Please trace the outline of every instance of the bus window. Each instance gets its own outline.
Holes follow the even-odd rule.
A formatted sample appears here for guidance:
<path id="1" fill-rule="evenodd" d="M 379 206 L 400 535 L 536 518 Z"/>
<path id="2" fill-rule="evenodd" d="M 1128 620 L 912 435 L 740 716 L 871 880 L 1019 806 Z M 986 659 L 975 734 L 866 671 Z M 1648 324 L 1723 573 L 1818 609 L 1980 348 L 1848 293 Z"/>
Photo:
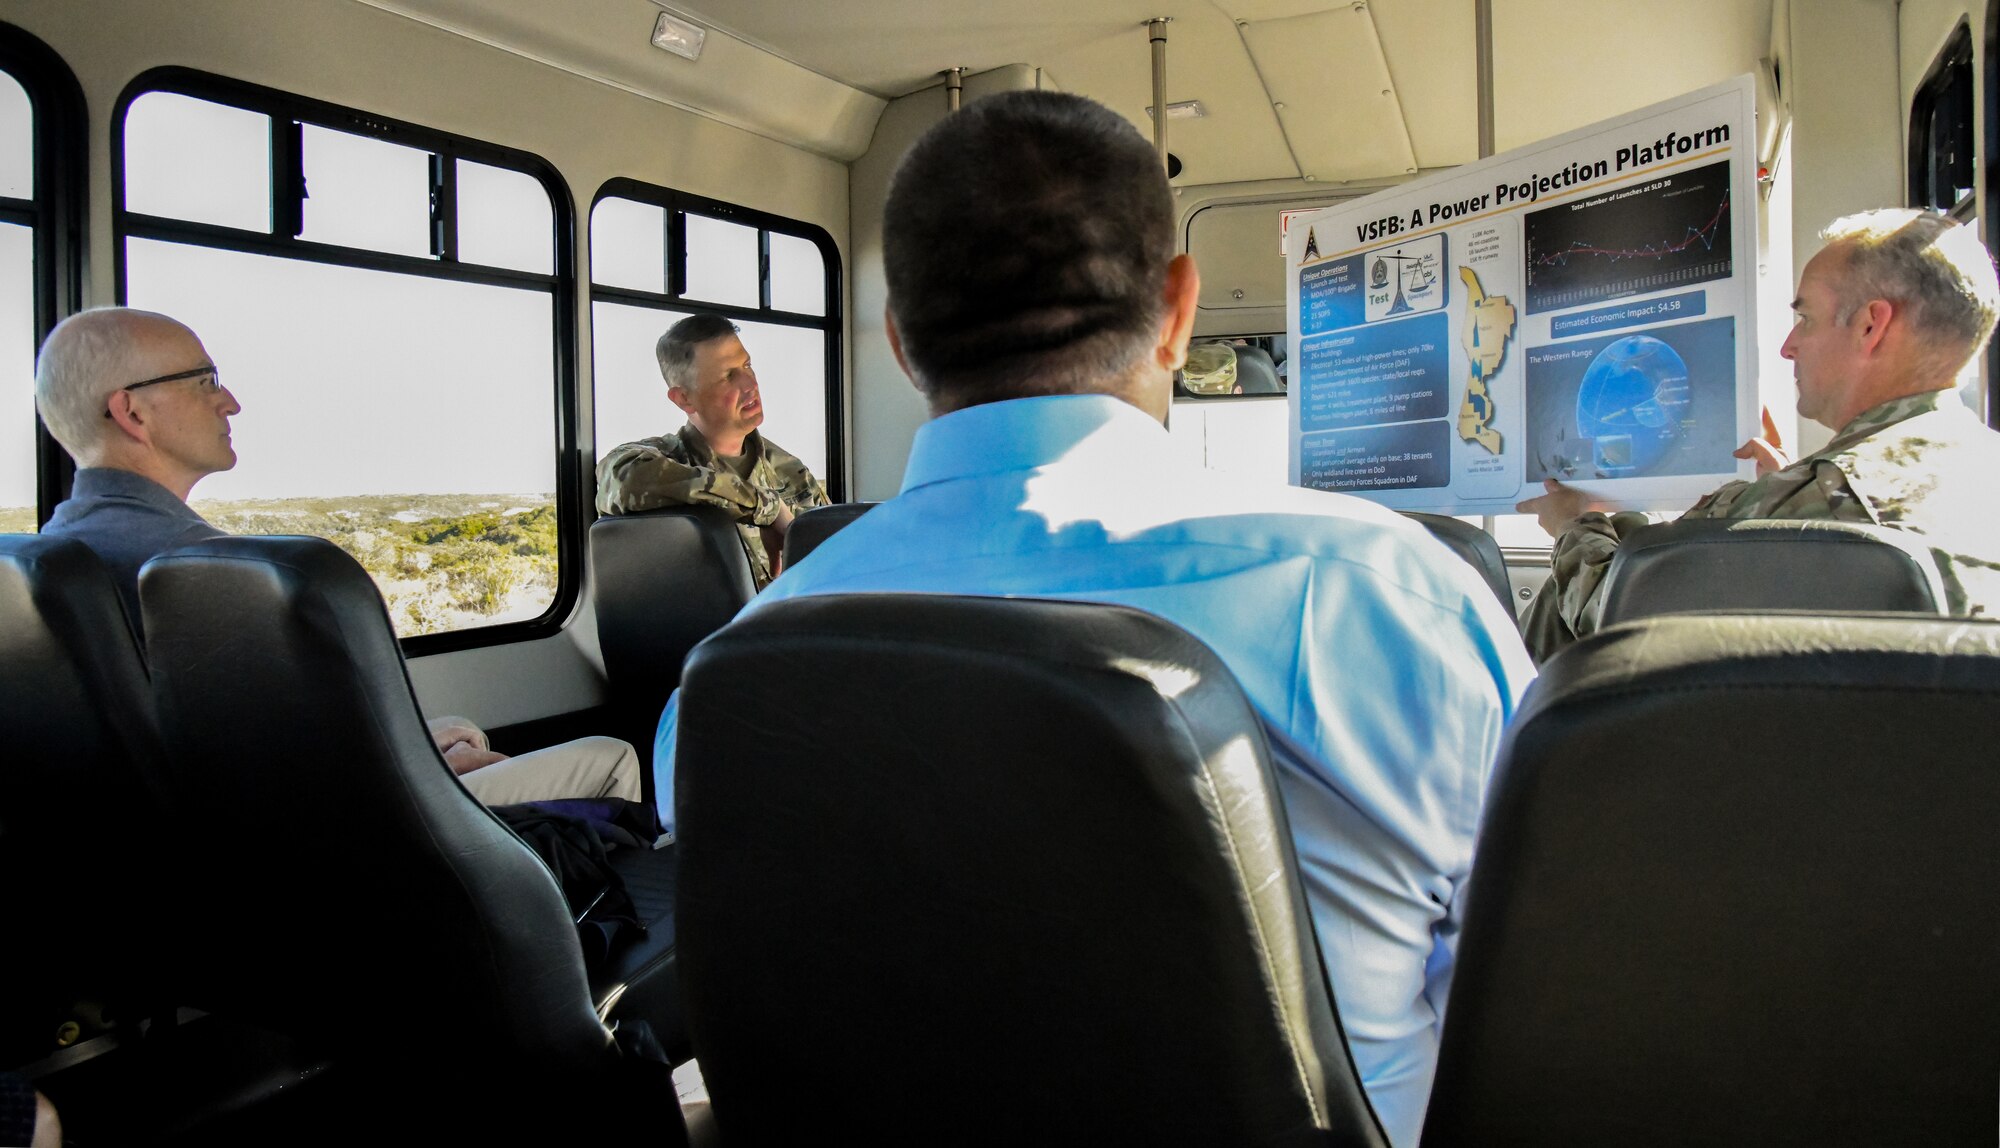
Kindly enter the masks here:
<path id="1" fill-rule="evenodd" d="M 591 215 L 594 438 L 599 456 L 622 442 L 672 433 L 685 423 L 685 416 L 669 402 L 654 354 L 655 342 L 673 323 L 695 312 L 712 311 L 733 319 L 756 370 L 767 414 L 761 432 L 802 460 L 838 502 L 844 491 L 841 445 L 838 260 L 829 236 L 818 227 L 627 180 L 613 180 L 601 191 Z"/>
<path id="2" fill-rule="evenodd" d="M 1193 339 L 1185 366 L 1175 377 L 1175 399 L 1201 399 L 1240 396 L 1283 394 L 1287 390 L 1289 371 L 1287 336 L 1278 334 Z"/>
<path id="3" fill-rule="evenodd" d="M 413 654 L 551 631 L 576 592 L 577 572 L 562 560 L 580 520 L 581 476 L 561 474 L 562 432 L 574 412 L 568 347 L 573 301 L 567 199 L 551 169 L 537 157 L 213 77 L 176 72 L 140 78 L 119 119 L 123 172 L 115 214 L 125 303 L 180 318 L 201 337 L 245 409 L 234 422 L 239 465 L 202 481 L 191 504 L 218 527 L 236 533 L 309 533 L 333 540 L 370 570 Z"/>
<path id="4" fill-rule="evenodd" d="M 0 360 L 9 379 L 5 425 L 4 467 L 0 467 L 0 531 L 23 532 L 37 529 L 36 418 L 33 397 L 33 371 L 36 337 L 34 318 L 35 271 L 34 246 L 33 111 L 26 91 L 14 76 L 0 71 Z"/>
<path id="5" fill-rule="evenodd" d="M 1977 208 L 1974 193 L 1974 94 L 1971 37 L 1968 26 L 1961 22 L 1939 54 L 1912 100 L 1909 136 L 1909 205 L 1948 212 L 1963 223 Z"/>
<path id="6" fill-rule="evenodd" d="M 0 532 L 34 532 L 66 490 L 68 469 L 61 449 L 40 428 L 32 399 L 35 349 L 58 319 L 79 307 L 80 255 L 69 239 L 78 230 L 67 224 L 81 214 L 83 140 L 82 97 L 74 76 L 48 46 L 12 26 L 0 24 Z"/>
<path id="7" fill-rule="evenodd" d="M 1961 20 L 1939 53 L 1911 99 L 1908 171 L 1910 205 L 1944 211 L 1962 223 L 1980 226 L 1975 180 L 1974 79 L 1970 26 Z M 1959 372 L 1959 395 L 1969 408 L 1984 416 L 1986 407 L 1981 390 L 1980 362 L 1977 356 Z"/>

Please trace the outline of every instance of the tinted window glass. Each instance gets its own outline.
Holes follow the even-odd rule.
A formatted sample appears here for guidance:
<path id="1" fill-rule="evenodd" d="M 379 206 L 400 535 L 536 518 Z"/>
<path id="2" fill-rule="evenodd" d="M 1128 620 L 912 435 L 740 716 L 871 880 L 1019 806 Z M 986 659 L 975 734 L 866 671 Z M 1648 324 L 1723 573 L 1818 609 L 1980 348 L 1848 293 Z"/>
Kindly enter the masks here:
<path id="1" fill-rule="evenodd" d="M 175 93 L 148 92 L 133 100 L 125 120 L 125 205 L 129 211 L 264 232 L 271 228 L 270 117 Z"/>
<path id="2" fill-rule="evenodd" d="M 26 90 L 10 75 L 0 71 L 0 197 L 29 199 L 35 196 L 33 164 L 33 124 L 32 109 Z"/>
<path id="3" fill-rule="evenodd" d="M 37 478 L 36 421 L 33 393 L 33 369 L 35 346 L 33 229 L 22 225 L 0 222 L 0 532 L 30 532 L 36 529 Z"/>
<path id="4" fill-rule="evenodd" d="M 760 305 L 758 239 L 757 229 L 691 214 L 686 217 L 687 255 L 687 297 L 712 303 L 753 308 Z"/>
<path id="5" fill-rule="evenodd" d="M 592 281 L 597 284 L 662 294 L 666 293 L 666 211 L 662 207 L 609 196 L 599 201 L 593 210 L 591 224 Z"/>
<path id="6" fill-rule="evenodd" d="M 301 239 L 416 256 L 430 256 L 430 156 L 427 152 L 306 124 L 301 141 L 307 190 Z"/>
<path id="7" fill-rule="evenodd" d="M 458 257 L 460 261 L 547 274 L 554 272 L 554 231 L 552 207 L 546 190 L 534 177 L 522 172 L 461 160 L 457 164 Z"/>
<path id="8" fill-rule="evenodd" d="M 837 357 L 838 324 L 827 305 L 838 271 L 822 253 L 828 246 L 808 236 L 807 225 L 630 181 L 614 180 L 601 195 L 592 213 L 593 280 L 601 289 L 592 306 L 594 442 L 599 459 L 621 443 L 668 434 L 685 425 L 685 415 L 671 403 L 654 354 L 657 341 L 674 323 L 694 313 L 713 312 L 733 322 L 755 368 L 764 404 L 763 434 L 804 461 L 838 499 L 845 489 L 838 467 L 839 410 L 830 397 L 829 361 Z M 676 250 L 674 236 L 686 239 Z"/>
<path id="9" fill-rule="evenodd" d="M 328 538 L 352 554 L 377 581 L 399 635 L 414 636 L 542 618 L 560 597 L 557 414 L 561 393 L 556 348 L 565 300 L 556 272 L 557 206 L 543 183 L 525 172 L 455 157 L 458 148 L 482 147 L 406 125 L 382 127 L 413 143 L 395 143 L 311 122 L 318 115 L 352 126 L 374 121 L 260 90 L 244 100 L 299 128 L 298 168 L 280 187 L 304 186 L 299 237 L 266 233 L 242 251 L 207 245 L 207 237 L 172 224 L 123 219 L 127 303 L 175 316 L 200 335 L 242 409 L 232 420 L 238 465 L 200 481 L 191 501 L 211 522 L 234 533 L 306 533 Z M 244 113 L 177 93 L 151 92 L 132 101 L 127 135 L 145 135 L 145 109 L 164 107 L 225 175 L 270 162 L 269 137 L 229 130 Z M 448 171 L 457 197 L 443 196 L 433 236 L 433 178 Z M 256 190 L 270 198 L 269 171 Z"/>
<path id="10" fill-rule="evenodd" d="M 802 237 L 773 233 L 769 237 L 771 272 L 771 306 L 777 310 L 820 316 L 826 313 L 824 260 L 817 245 Z"/>

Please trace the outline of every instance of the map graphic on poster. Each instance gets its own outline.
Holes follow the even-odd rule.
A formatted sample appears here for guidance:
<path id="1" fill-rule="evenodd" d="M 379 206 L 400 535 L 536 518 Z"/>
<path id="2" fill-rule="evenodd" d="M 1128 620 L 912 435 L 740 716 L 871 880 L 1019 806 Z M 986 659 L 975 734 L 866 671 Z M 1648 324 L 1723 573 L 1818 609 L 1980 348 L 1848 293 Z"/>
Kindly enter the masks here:
<path id="1" fill-rule="evenodd" d="M 1294 219 L 1287 234 L 1292 481 L 1308 487 L 1360 494 L 1396 508 L 1462 514 L 1508 513 L 1550 478 L 1579 486 L 1598 500 L 1620 508 L 1677 508 L 1747 469 L 1731 452 L 1756 429 L 1754 278 L 1754 188 L 1752 83 L 1742 78 L 1588 128 Z"/>
<path id="2" fill-rule="evenodd" d="M 1467 318 L 1462 327 L 1461 337 L 1468 360 L 1468 382 L 1459 415 L 1459 435 L 1464 440 L 1478 443 L 1496 456 L 1503 453 L 1504 437 L 1493 425 L 1495 412 L 1492 394 L 1485 381 L 1497 373 L 1516 326 L 1516 313 L 1509 300 L 1502 296 L 1486 294 L 1476 272 L 1470 267 L 1461 267 L 1458 272 L 1467 289 Z"/>

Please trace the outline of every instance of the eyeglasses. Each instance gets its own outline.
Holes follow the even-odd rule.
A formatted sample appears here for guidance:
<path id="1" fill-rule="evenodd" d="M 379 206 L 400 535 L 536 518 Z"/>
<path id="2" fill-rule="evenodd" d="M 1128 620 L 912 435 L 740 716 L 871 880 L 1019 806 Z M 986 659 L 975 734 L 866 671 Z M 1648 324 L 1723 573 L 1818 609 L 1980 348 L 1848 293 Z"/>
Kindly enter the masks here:
<path id="1" fill-rule="evenodd" d="M 204 394 L 214 394 L 221 389 L 219 370 L 213 365 L 201 367 L 154 377 L 123 386 L 118 389 L 129 392 L 158 384 L 188 379 L 194 379 L 206 376 L 206 381 L 197 389 Z M 112 418 L 111 413 L 107 406 L 103 417 Z"/>

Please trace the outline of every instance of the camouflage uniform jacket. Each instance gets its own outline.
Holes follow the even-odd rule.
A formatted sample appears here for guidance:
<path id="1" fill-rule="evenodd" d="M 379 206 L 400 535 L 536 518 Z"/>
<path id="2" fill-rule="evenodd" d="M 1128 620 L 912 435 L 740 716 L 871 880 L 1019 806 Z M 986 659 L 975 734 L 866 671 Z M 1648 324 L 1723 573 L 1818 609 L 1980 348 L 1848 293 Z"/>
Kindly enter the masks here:
<path id="1" fill-rule="evenodd" d="M 2000 615 L 2000 522 L 1994 518 L 1993 492 L 2000 487 L 2000 436 L 1982 425 L 1949 389 L 1898 398 L 1864 411 L 1845 427 L 1820 451 L 1755 480 L 1732 482 L 1699 500 L 1684 518 L 1835 520 L 1889 526 L 1924 535 L 1942 575 L 1950 613 L 1959 616 Z M 1596 512 L 1581 515 L 1554 544 L 1551 575 L 1523 620 L 1524 637 L 1538 661 L 1591 630 L 1594 599 L 1615 555 L 1623 526 Z"/>
<path id="2" fill-rule="evenodd" d="M 830 502 L 823 486 L 799 459 L 753 431 L 745 438 L 744 450 L 756 460 L 747 480 L 732 472 L 692 423 L 673 434 L 619 445 L 601 460 L 596 471 L 596 507 L 601 514 L 626 514 L 678 505 L 713 505 L 731 513 L 737 520 L 757 588 L 761 590 L 772 578 L 771 556 L 765 550 L 761 529 L 775 521 L 783 504 L 798 513 Z"/>

